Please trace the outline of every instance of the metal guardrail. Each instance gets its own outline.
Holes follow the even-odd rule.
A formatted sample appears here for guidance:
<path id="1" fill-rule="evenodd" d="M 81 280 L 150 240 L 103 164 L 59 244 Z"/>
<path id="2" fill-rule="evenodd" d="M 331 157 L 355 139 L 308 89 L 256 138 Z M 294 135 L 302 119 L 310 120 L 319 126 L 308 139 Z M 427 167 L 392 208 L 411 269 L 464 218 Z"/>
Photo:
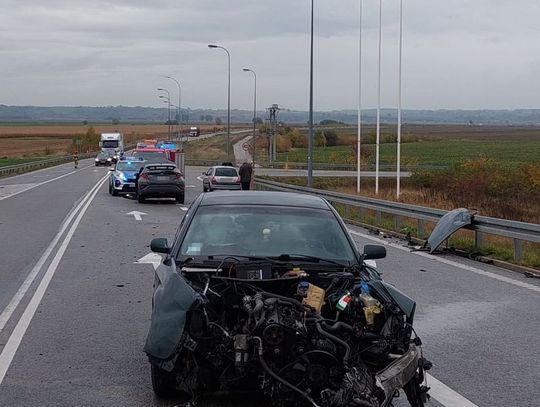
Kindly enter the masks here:
<path id="1" fill-rule="evenodd" d="M 34 161 L 25 163 L 7 166 L 0 167 L 0 177 L 11 176 L 28 172 L 43 168 L 49 167 L 62 164 L 68 162 L 73 161 L 73 156 L 65 156 L 55 157 L 50 159 Z M 82 159 L 93 157 L 96 153 L 91 153 L 80 154 L 79 158 Z"/>
<path id="2" fill-rule="evenodd" d="M 436 223 L 448 211 L 408 204 L 324 190 L 287 184 L 256 178 L 255 183 L 257 189 L 286 191 L 303 193 L 316 195 L 324 198 L 332 204 L 336 203 L 344 206 L 344 219 L 348 221 L 351 206 L 357 208 L 361 211 L 367 209 L 375 212 L 375 220 L 377 224 L 381 223 L 382 213 L 394 215 L 395 228 L 399 231 L 401 227 L 401 222 L 403 217 L 417 220 L 417 235 L 422 239 L 425 228 L 425 222 L 431 222 Z M 536 224 L 501 219 L 482 216 L 474 216 L 472 224 L 466 228 L 475 231 L 475 246 L 480 249 L 484 243 L 484 235 L 489 234 L 513 239 L 514 245 L 514 260 L 520 262 L 523 256 L 523 241 L 540 243 L 540 225 Z"/>
<path id="3" fill-rule="evenodd" d="M 33 161 L 14 165 L 4 166 L 0 166 L 0 178 L 3 177 L 11 176 L 20 174 L 40 169 L 62 164 L 73 161 L 73 155 L 67 156 L 61 156 L 50 158 L 51 159 Z M 80 160 L 89 158 L 93 157 L 97 154 L 97 150 L 93 152 L 83 153 L 78 156 Z M 126 151 L 135 147 L 137 144 L 130 144 L 125 147 Z"/>

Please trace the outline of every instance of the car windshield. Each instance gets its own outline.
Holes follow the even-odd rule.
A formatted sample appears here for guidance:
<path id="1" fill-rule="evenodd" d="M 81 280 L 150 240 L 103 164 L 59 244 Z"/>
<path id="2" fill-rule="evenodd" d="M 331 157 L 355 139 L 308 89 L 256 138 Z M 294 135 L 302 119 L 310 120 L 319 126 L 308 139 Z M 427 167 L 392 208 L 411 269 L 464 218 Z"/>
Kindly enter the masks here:
<path id="1" fill-rule="evenodd" d="M 217 255 L 259 256 L 268 257 L 280 256 L 284 254 L 306 256 L 312 256 L 339 261 L 355 262 L 354 252 L 341 226 L 333 213 L 328 210 L 294 207 L 272 206 L 254 206 L 246 205 L 232 206 L 224 205 L 222 206 L 202 206 L 196 212 L 179 250 L 179 255 L 185 257 Z"/>
<path id="2" fill-rule="evenodd" d="M 117 163 L 116 169 L 120 171 L 137 171 L 142 167 L 144 166 L 144 162 L 132 161 L 122 161 Z"/>
<path id="3" fill-rule="evenodd" d="M 119 142 L 116 140 L 104 140 L 102 143 L 102 147 L 105 148 L 115 148 L 119 146 Z"/>
<path id="4" fill-rule="evenodd" d="M 139 158 L 139 157 L 143 157 L 145 161 L 154 161 L 165 160 L 166 158 L 164 153 L 162 152 L 156 151 L 152 151 L 150 152 L 135 152 L 134 151 L 133 156 Z"/>
<path id="5" fill-rule="evenodd" d="M 234 177 L 238 176 L 237 170 L 234 168 L 216 168 L 215 172 L 215 176 L 221 176 Z"/>

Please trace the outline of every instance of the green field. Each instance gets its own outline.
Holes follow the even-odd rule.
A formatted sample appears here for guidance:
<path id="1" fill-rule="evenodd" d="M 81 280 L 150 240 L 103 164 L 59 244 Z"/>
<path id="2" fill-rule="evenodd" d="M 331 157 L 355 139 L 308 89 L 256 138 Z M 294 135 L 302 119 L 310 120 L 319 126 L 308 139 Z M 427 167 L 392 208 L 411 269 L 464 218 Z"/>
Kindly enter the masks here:
<path id="1" fill-rule="evenodd" d="M 401 152 L 402 162 L 404 164 L 417 162 L 419 165 L 450 166 L 464 159 L 477 157 L 481 155 L 494 158 L 510 167 L 514 167 L 535 162 L 540 163 L 540 141 L 522 141 L 510 140 L 506 141 L 490 140 L 473 140 L 469 139 L 461 140 L 454 139 L 452 140 L 422 141 L 402 144 Z M 347 159 L 355 156 L 351 146 L 335 146 L 331 147 L 314 147 L 314 162 L 327 163 L 347 163 Z M 287 153 L 278 153 L 278 161 L 303 162 L 307 161 L 307 149 L 292 149 Z M 396 144 L 380 144 L 380 159 L 382 165 L 395 163 L 396 157 Z M 374 157 L 375 145 L 363 145 L 362 148 L 372 152 L 369 163 L 374 163 Z"/>
<path id="2" fill-rule="evenodd" d="M 33 161 L 37 161 L 41 159 L 47 159 L 45 158 L 34 157 L 30 158 L 0 158 L 0 167 L 8 166 L 12 165 L 23 164 L 23 163 Z"/>

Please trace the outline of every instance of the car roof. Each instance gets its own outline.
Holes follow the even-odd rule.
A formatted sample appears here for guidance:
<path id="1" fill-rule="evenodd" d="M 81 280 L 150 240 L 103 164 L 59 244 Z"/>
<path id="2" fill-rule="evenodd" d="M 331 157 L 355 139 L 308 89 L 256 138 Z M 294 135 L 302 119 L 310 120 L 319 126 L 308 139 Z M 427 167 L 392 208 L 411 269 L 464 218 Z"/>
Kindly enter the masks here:
<path id="1" fill-rule="evenodd" d="M 121 162 L 126 162 L 130 161 L 142 163 L 146 161 L 142 160 L 141 161 L 139 157 L 138 157 L 124 156 L 118 161 Z"/>
<path id="2" fill-rule="evenodd" d="M 167 160 L 166 162 L 158 161 L 153 162 L 149 162 L 144 165 L 145 168 L 149 167 L 158 166 L 171 166 L 176 168 L 176 164 L 173 162 Z"/>
<path id="3" fill-rule="evenodd" d="M 210 168 L 216 169 L 225 168 L 229 169 L 232 168 L 236 170 L 238 168 L 231 166 L 214 166 Z"/>
<path id="4" fill-rule="evenodd" d="M 226 205 L 260 205 L 283 206 L 300 207 L 329 210 L 329 205 L 324 199 L 312 195 L 288 192 L 266 191 L 215 191 L 209 194 L 203 194 L 199 206 Z"/>

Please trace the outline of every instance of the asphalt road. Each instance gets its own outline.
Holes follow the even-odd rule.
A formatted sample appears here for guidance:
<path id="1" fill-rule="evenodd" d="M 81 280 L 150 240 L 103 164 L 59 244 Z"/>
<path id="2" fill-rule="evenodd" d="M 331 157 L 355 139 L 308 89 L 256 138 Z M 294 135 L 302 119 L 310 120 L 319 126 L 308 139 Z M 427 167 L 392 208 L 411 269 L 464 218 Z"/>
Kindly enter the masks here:
<path id="1" fill-rule="evenodd" d="M 149 323 L 153 268 L 151 264 L 135 262 L 149 253 L 149 241 L 155 237 L 172 238 L 187 206 L 203 189 L 198 179 L 199 169 L 187 167 L 186 206 L 169 202 L 139 204 L 131 198 L 110 196 L 102 180 L 108 173 L 107 168 L 94 168 L 89 161 L 82 161 L 78 172 L 68 164 L 0 181 L 0 406 L 175 406 L 179 401 L 162 402 L 154 398 L 150 384 L 148 363 L 142 350 Z M 425 353 L 434 362 L 430 382 L 434 399 L 429 406 L 532 406 L 540 404 L 540 357 L 536 347 L 540 333 L 540 280 L 529 279 L 491 266 L 448 256 L 436 257 L 410 252 L 401 243 L 368 234 L 364 230 L 350 227 L 358 246 L 380 240 L 387 245 L 388 257 L 377 262 L 385 278 L 418 301 L 416 328 L 423 340 Z M 218 399 L 201 402 L 205 406 L 262 404 L 259 400 L 238 400 Z M 138 221 L 131 211 L 143 212 Z M 407 405 L 398 400 L 396 406 Z"/>

